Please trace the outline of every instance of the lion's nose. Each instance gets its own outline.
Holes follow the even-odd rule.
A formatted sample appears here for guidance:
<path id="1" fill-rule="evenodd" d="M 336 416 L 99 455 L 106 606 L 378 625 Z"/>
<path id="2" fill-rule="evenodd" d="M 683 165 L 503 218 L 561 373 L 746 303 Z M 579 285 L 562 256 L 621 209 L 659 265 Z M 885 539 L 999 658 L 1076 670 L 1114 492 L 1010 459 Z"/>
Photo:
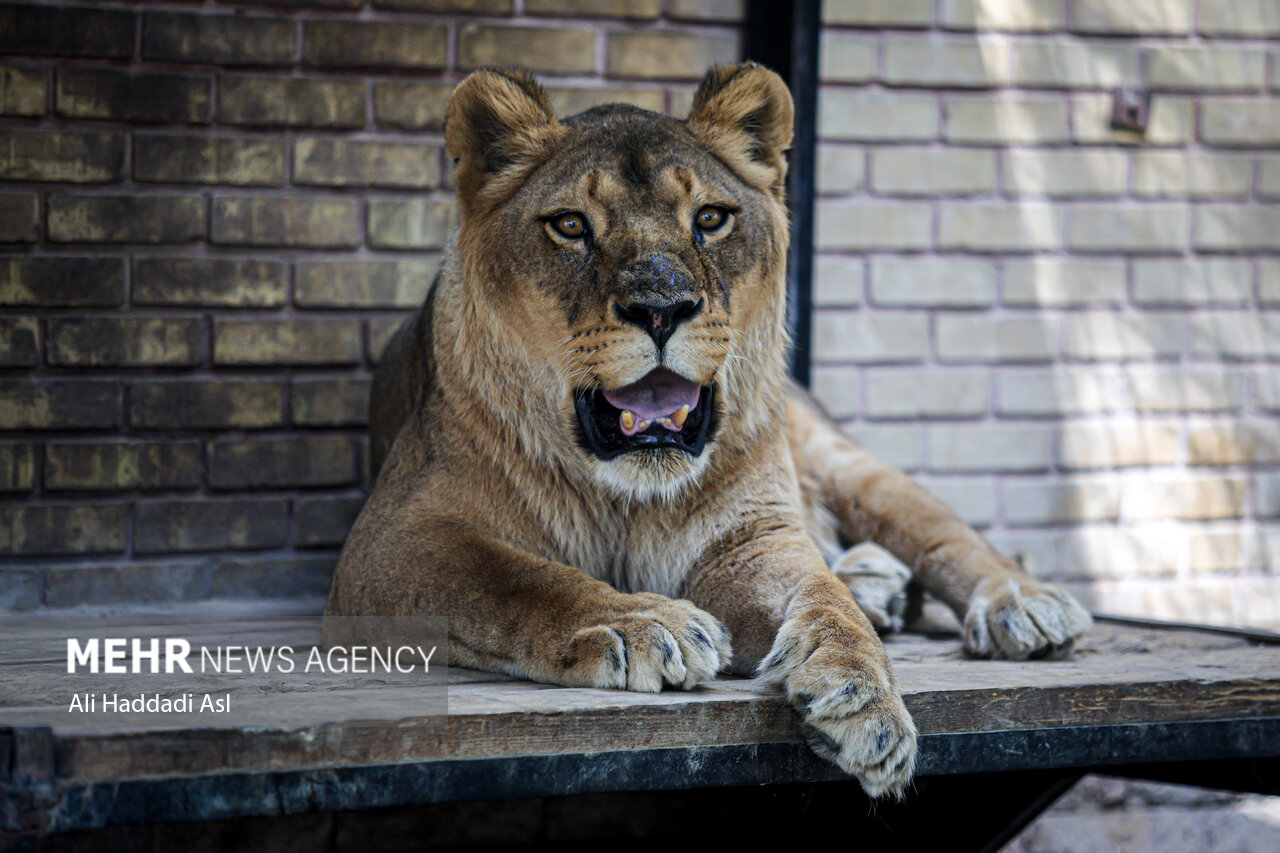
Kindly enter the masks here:
<path id="1" fill-rule="evenodd" d="M 644 330 L 654 341 L 659 350 L 663 349 L 667 341 L 680 325 L 696 316 L 702 309 L 702 301 L 683 300 L 675 302 L 660 304 L 641 302 L 634 302 L 624 305 L 615 305 L 615 310 L 619 318 Z"/>

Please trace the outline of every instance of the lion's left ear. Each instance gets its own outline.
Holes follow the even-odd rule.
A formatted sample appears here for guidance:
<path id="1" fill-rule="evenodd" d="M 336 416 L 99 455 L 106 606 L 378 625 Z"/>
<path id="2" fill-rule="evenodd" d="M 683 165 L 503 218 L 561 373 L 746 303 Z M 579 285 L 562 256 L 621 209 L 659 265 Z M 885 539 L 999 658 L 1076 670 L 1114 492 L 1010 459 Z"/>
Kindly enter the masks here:
<path id="1" fill-rule="evenodd" d="M 785 151 L 790 146 L 793 134 L 794 109 L 791 96 L 781 77 L 774 72 L 753 62 L 714 67 L 703 79 L 686 122 L 689 129 L 698 139 L 746 177 L 781 195 L 783 191 L 786 171 Z"/>
<path id="2" fill-rule="evenodd" d="M 529 73 L 519 70 L 486 70 L 473 72 L 457 86 L 446 109 L 445 136 L 446 153 L 457 163 L 455 182 L 464 214 L 473 206 L 482 190 L 500 195 L 508 185 L 515 186 L 552 146 L 563 128 L 554 115 L 543 87 Z"/>

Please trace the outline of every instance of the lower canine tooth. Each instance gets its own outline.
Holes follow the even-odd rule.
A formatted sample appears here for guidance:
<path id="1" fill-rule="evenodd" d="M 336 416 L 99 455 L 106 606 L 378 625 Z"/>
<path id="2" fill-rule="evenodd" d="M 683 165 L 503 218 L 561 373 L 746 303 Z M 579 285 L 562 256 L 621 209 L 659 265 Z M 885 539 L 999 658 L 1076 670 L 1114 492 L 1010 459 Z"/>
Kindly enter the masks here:
<path id="1" fill-rule="evenodd" d="M 636 415 L 632 412 L 628 410 L 622 410 L 620 421 L 624 430 L 629 432 L 635 427 L 636 421 Z"/>
<path id="2" fill-rule="evenodd" d="M 686 420 L 689 413 L 689 407 L 684 405 L 671 415 L 671 420 L 677 429 L 682 428 Z"/>

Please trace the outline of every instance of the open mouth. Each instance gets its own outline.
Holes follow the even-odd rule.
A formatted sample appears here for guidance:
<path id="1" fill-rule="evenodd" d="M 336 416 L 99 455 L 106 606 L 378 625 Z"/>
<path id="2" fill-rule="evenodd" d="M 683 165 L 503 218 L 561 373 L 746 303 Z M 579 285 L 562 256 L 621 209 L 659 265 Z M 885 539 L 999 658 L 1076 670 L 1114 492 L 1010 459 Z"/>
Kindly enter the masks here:
<path id="1" fill-rule="evenodd" d="M 677 448 L 695 456 L 700 455 L 711 432 L 714 418 L 714 386 L 702 386 L 664 368 L 657 368 L 635 383 L 612 391 L 580 391 L 574 399 L 585 445 L 599 458 L 607 460 L 629 451 L 666 448 Z"/>

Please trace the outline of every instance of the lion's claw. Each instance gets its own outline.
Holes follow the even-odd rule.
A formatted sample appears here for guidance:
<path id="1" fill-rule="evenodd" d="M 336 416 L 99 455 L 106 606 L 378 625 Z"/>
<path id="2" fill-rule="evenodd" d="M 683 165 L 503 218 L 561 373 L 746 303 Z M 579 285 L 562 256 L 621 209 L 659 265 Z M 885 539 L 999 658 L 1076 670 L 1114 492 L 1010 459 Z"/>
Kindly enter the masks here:
<path id="1" fill-rule="evenodd" d="M 964 643 L 966 651 L 975 656 L 1020 660 L 1032 658 L 1060 658 L 1070 655 L 1076 639 L 1092 626 L 1092 617 L 1071 595 L 1055 584 L 1027 579 L 990 579 L 979 584 L 970 598 L 964 622 Z"/>

